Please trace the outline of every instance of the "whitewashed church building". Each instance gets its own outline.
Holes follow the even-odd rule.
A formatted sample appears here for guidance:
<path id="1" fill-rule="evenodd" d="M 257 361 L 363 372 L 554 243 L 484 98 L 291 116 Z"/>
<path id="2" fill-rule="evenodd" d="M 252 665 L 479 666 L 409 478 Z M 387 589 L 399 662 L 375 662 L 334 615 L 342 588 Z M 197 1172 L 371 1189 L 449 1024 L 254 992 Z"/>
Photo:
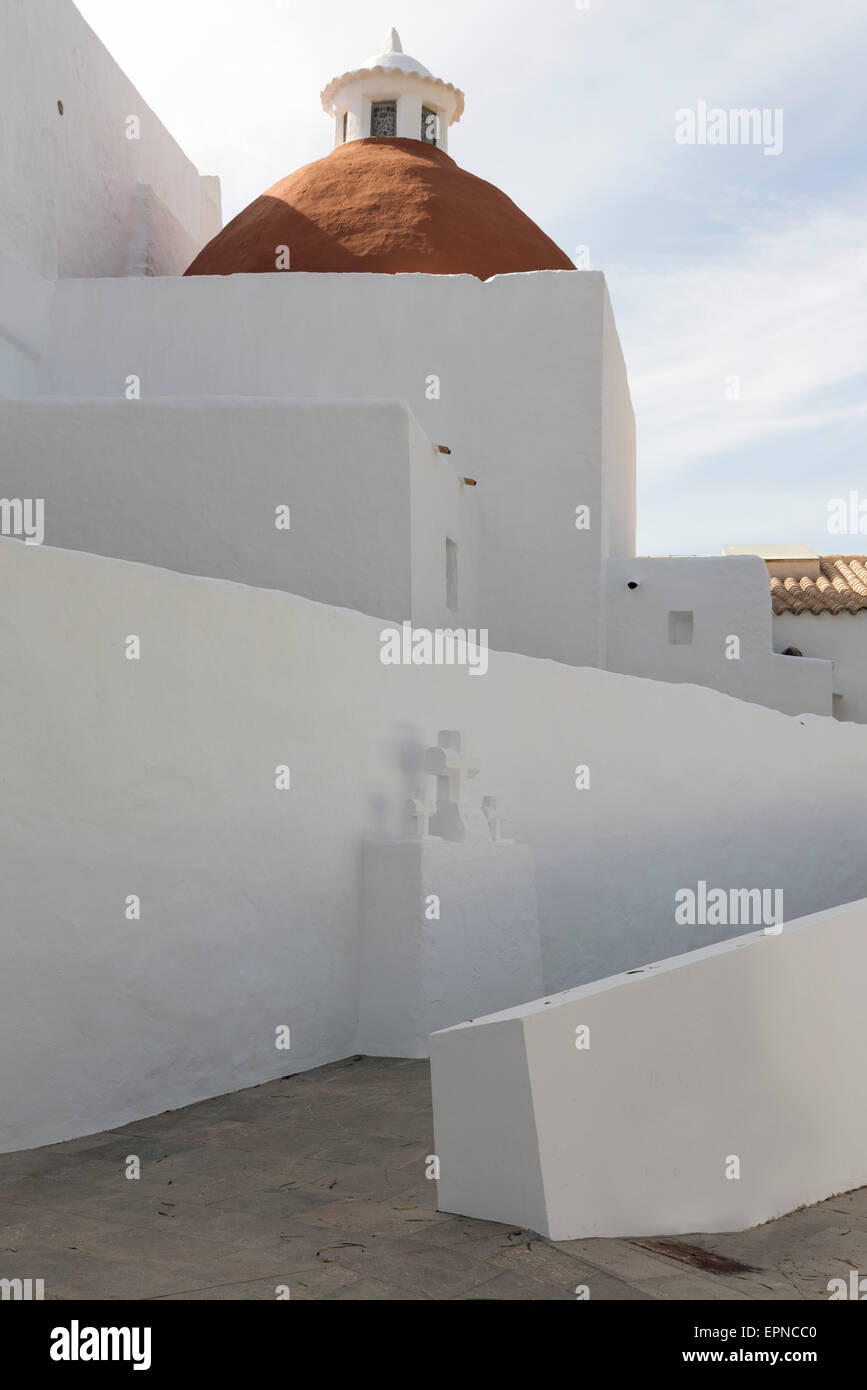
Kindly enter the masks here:
<path id="1" fill-rule="evenodd" d="M 511 1067 L 554 1075 L 561 1042 L 527 1019 L 565 1017 L 563 1039 L 592 1010 L 602 1037 L 613 1009 L 622 1040 L 663 1014 L 682 1023 L 762 988 L 802 990 L 832 934 L 841 946 L 827 970 L 846 979 L 863 949 L 866 908 L 867 874 L 860 821 L 849 812 L 867 772 L 866 720 L 867 570 L 863 556 L 822 558 L 791 547 L 689 559 L 636 557 L 635 432 L 626 367 L 603 274 L 579 269 L 505 193 L 462 169 L 448 147 L 466 105 L 460 88 L 404 53 L 398 36 L 324 86 L 323 158 L 288 175 L 223 228 L 218 178 L 201 176 L 67 0 L 2 0 L 0 205 L 0 629 L 5 657 L 0 829 L 7 854 L 0 996 L 0 1054 L 20 1059 L 0 1080 L 0 1150 L 53 1142 L 283 1074 L 274 1029 L 290 1026 L 295 1071 L 358 1052 L 427 1056 L 429 1034 L 503 1009 L 504 1071 L 493 1078 L 467 1060 L 485 1031 L 441 1033 L 437 1140 L 488 1154 L 516 1093 Z M 867 1179 L 854 1131 L 837 1164 L 816 1155 L 711 1194 L 698 1156 L 671 1229 L 747 1223 Z M 543 1155 L 521 1211 L 509 1183 L 474 1177 L 471 1152 L 460 1159 L 466 1180 L 441 1191 L 445 1207 L 575 1234 L 593 1220 L 576 1207 L 544 1209 L 569 1177 L 547 1164 Z M 767 921 L 675 920 L 676 893 L 700 885 L 784 893 L 786 921 L 822 915 L 772 937 Z M 783 1075 L 803 1086 L 805 1060 L 796 1052 L 761 1063 L 744 1148 L 771 1143 Z M 645 1216 L 599 1215 L 599 1234 L 624 1220 L 659 1231 L 660 1202 L 638 1181 Z M 625 1043 L 599 1059 L 610 1087 L 636 1060 Z M 38 1044 L 49 1018 L 62 1021 L 63 1046 L 46 1068 Z M 665 985 L 614 976 L 665 959 Z M 488 1076 L 490 1130 L 477 1130 L 479 1077 Z M 399 632 L 408 660 L 383 661 L 384 632 Z M 451 662 L 425 660 L 444 633 Z M 824 1099 L 828 1126 L 847 1121 Z"/>

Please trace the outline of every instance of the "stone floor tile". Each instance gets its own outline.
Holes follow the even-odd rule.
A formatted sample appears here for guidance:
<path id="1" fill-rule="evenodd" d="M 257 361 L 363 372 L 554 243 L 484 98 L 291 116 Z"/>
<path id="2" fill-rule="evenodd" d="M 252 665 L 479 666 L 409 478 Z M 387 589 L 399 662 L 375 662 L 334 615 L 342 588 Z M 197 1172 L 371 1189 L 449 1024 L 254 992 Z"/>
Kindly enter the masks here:
<path id="1" fill-rule="evenodd" d="M 397 1255 L 385 1255 L 364 1261 L 363 1271 L 366 1277 L 372 1277 L 439 1300 L 452 1300 L 479 1283 L 484 1276 L 484 1266 L 452 1248 L 430 1247 L 421 1251 L 402 1252 Z"/>
<path id="2" fill-rule="evenodd" d="M 654 1298 L 662 1300 L 712 1301 L 751 1301 L 747 1293 L 720 1280 L 706 1281 L 690 1274 L 668 1274 L 648 1279 L 643 1279 L 635 1286 Z"/>
<path id="3" fill-rule="evenodd" d="M 549 1285 L 534 1279 L 526 1279 L 510 1270 L 496 1275 L 459 1296 L 460 1301 L 473 1300 L 524 1301 L 576 1301 L 575 1291 L 560 1285 Z M 644 1301 L 651 1296 L 635 1290 L 610 1278 L 605 1293 L 599 1296 L 615 1299 Z"/>
<path id="4" fill-rule="evenodd" d="M 396 1235 L 410 1236 L 418 1229 L 445 1219 L 443 1214 L 416 1206 L 393 1206 L 368 1198 L 354 1199 L 350 1198 L 327 1205 L 317 1206 L 307 1215 L 311 1224 L 370 1234 L 384 1235 L 392 1238 Z"/>

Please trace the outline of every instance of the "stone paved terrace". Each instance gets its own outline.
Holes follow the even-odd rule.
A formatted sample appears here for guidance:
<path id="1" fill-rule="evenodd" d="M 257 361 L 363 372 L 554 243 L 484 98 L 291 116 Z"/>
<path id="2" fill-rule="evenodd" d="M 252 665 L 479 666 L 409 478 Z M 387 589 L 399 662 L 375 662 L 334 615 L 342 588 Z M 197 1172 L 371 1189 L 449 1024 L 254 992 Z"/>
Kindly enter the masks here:
<path id="1" fill-rule="evenodd" d="M 292 1300 L 574 1300 L 576 1285 L 587 1284 L 593 1299 L 781 1300 L 826 1299 L 828 1279 L 867 1269 L 867 1188 L 847 1194 L 741 1234 L 684 1236 L 672 1241 L 588 1240 L 552 1243 L 525 1230 L 435 1212 L 435 1185 L 425 1178 L 425 1159 L 433 1147 L 428 1064 L 420 1061 L 353 1058 L 316 1070 L 143 1120 L 112 1131 L 35 1151 L 0 1156 L 0 1278 L 43 1278 L 46 1299 L 274 1300 L 277 1284 L 288 1284 Z M 125 1162 L 132 1153 L 141 1158 L 141 1179 L 126 1179 Z"/>

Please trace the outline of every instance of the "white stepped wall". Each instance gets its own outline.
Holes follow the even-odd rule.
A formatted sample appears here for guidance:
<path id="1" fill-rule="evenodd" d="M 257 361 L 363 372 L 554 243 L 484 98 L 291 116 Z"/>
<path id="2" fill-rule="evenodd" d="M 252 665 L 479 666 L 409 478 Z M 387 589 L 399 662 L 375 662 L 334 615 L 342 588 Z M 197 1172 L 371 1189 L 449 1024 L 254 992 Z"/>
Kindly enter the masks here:
<path id="1" fill-rule="evenodd" d="M 171 398 L 156 400 L 0 400 L 0 498 L 38 498 L 44 500 L 46 544 L 286 591 L 393 620 L 479 625 L 475 570 L 476 490 L 464 487 L 401 402 L 311 402 L 253 399 Z M 459 608 L 453 614 L 446 608 L 446 539 L 458 545 L 460 580 Z M 276 527 L 278 509 L 289 507 L 289 530 Z"/>
<path id="2" fill-rule="evenodd" d="M 462 729 L 482 766 L 471 795 L 500 795 L 514 817 L 507 830 L 534 848 L 545 986 L 557 990 L 732 935 L 725 928 L 676 925 L 673 894 L 700 879 L 725 886 L 780 885 L 788 918 L 867 894 L 859 805 L 867 773 L 867 729 L 826 719 L 798 720 L 712 692 L 493 652 L 485 677 L 454 668 L 384 667 L 379 661 L 381 621 L 286 594 L 81 553 L 0 540 L 0 645 L 4 658 L 0 761 L 0 843 L 4 848 L 0 991 L 0 1149 L 22 1148 L 85 1133 L 347 1055 L 356 1049 L 362 839 L 397 833 L 425 751 L 441 729 Z M 591 789 L 576 792 L 573 773 L 578 761 L 591 765 Z M 131 893 L 142 897 L 142 921 L 127 922 L 124 903 Z M 292 791 L 276 792 L 273 770 L 291 765 Z M 274 1029 L 291 1027 L 292 1052 L 277 1052 Z M 141 661 L 125 660 L 125 638 L 141 637 Z"/>

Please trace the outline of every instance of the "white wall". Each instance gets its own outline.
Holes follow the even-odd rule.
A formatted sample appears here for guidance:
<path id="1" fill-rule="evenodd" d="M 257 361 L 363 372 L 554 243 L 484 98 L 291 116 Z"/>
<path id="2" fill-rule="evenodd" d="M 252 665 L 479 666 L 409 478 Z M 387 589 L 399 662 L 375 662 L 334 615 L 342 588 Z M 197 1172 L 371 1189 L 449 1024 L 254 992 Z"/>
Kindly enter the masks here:
<path id="1" fill-rule="evenodd" d="M 557 1240 L 741 1230 L 867 1182 L 867 1112 L 861 1101 L 867 1036 L 862 986 L 867 962 L 867 901 L 788 923 L 779 936 L 758 932 L 462 1025 L 430 1038 L 436 1150 L 441 1166 L 439 1209 L 530 1228 Z"/>
<path id="2" fill-rule="evenodd" d="M 44 499 L 47 544 L 285 590 L 392 620 L 411 618 L 421 625 L 476 625 L 478 604 L 475 573 L 475 489 L 465 488 L 401 402 L 308 402 L 242 399 L 175 399 L 129 400 L 0 400 L 0 497 Z M 446 608 L 446 538 L 458 544 L 461 573 L 460 608 L 453 614 Z M 277 530 L 274 514 L 281 505 L 291 508 L 291 531 Z"/>
<path id="3" fill-rule="evenodd" d="M 772 643 L 771 604 L 765 562 L 754 556 L 731 557 L 611 559 L 606 570 L 607 668 L 673 682 L 694 682 L 789 713 L 832 714 L 832 671 L 828 661 L 801 661 L 775 654 Z M 692 642 L 677 645 L 670 641 L 669 613 L 693 613 Z M 726 654 L 730 637 L 739 638 L 739 659 L 729 659 Z M 630 591 L 628 582 L 637 582 L 639 587 Z"/>
<path id="4" fill-rule="evenodd" d="M 357 1047 L 366 1056 L 427 1057 L 430 1033 L 477 1015 L 518 1004 L 542 988 L 541 953 L 532 850 L 528 846 L 493 841 L 484 823 L 481 833 L 456 843 L 432 835 L 388 842 L 370 840 L 363 845 L 363 877 L 360 929 L 359 1029 Z"/>
<path id="5" fill-rule="evenodd" d="M 208 179 L 204 195 L 210 210 L 203 215 L 203 183 L 194 167 L 90 29 L 71 0 L 0 0 L 0 252 L 41 276 L 122 276 L 130 270 L 131 250 L 142 231 L 136 224 L 136 190 L 145 185 L 150 231 L 144 274 L 180 274 L 216 230 L 213 213 L 215 181 Z M 137 115 L 141 124 L 140 140 L 126 139 L 126 119 Z"/>
<path id="6" fill-rule="evenodd" d="M 838 719 L 867 723 L 867 611 L 855 614 L 846 612 L 835 615 L 805 613 L 797 615 L 786 613 L 773 616 L 773 636 L 775 651 L 780 652 L 794 646 L 808 658 L 830 659 L 833 663 L 834 714 Z M 798 658 L 785 658 L 794 662 Z"/>
<path id="7" fill-rule="evenodd" d="M 632 410 L 622 408 L 623 395 L 628 399 L 627 371 L 606 286 L 603 281 L 602 319 L 601 326 L 603 361 L 603 376 L 606 381 L 620 383 L 620 389 L 604 390 L 601 423 L 601 566 L 599 576 L 599 590 L 596 600 L 600 628 L 599 643 L 599 665 L 607 665 L 607 612 L 604 594 L 606 561 L 611 557 L 631 557 L 635 555 L 637 517 L 635 420 Z"/>
<path id="8" fill-rule="evenodd" d="M 602 281 L 601 324 L 604 380 L 619 384 L 619 389 L 610 389 L 604 393 L 601 419 L 603 507 L 602 520 L 602 552 L 604 557 L 615 556 L 633 557 L 635 553 L 637 519 L 636 496 L 636 459 L 635 418 L 631 409 L 623 409 L 623 397 L 628 397 L 627 371 L 606 283 Z"/>
<path id="9" fill-rule="evenodd" d="M 410 546 L 412 565 L 411 617 L 417 625 L 430 628 L 485 627 L 481 595 L 478 488 L 467 485 L 456 474 L 445 457 L 432 450 L 430 442 L 410 414 L 410 436 L 415 446 L 410 450 L 411 527 Z M 457 608 L 449 608 L 446 580 L 446 541 L 456 546 Z M 388 517 L 388 499 L 383 499 L 384 512 Z"/>
<path id="10" fill-rule="evenodd" d="M 867 776 L 867 729 L 829 719 L 792 718 L 694 686 L 665 684 L 494 653 L 484 678 L 453 668 L 383 667 L 379 661 L 381 621 L 286 594 L 9 540 L 0 542 L 0 643 L 4 652 L 4 717 L 0 725 L 0 842 L 4 847 L 0 991 L 0 1056 L 16 1060 L 0 1070 L 0 1148 L 49 1143 L 349 1054 L 356 1043 L 361 842 L 399 832 L 424 750 L 443 728 L 463 729 L 482 767 L 471 795 L 500 795 L 514 815 L 508 832 L 534 846 L 545 987 L 559 990 L 729 935 L 725 929 L 676 925 L 674 893 L 702 878 L 714 884 L 782 887 L 788 918 L 867 894 L 867 874 L 857 805 Z M 591 766 L 591 789 L 575 791 L 573 772 L 579 760 Z M 275 1052 L 274 1028 L 292 1027 L 292 1053 Z M 292 791 L 275 791 L 274 768 L 292 766 Z M 125 899 L 142 898 L 142 922 L 126 922 Z M 125 660 L 125 639 L 141 637 L 141 661 Z"/>
<path id="11" fill-rule="evenodd" d="M 599 574 L 602 551 L 602 477 L 620 440 L 631 450 L 631 410 L 622 359 L 612 351 L 610 323 L 603 352 L 604 280 L 598 272 L 548 271 L 494 278 L 485 284 L 472 277 L 285 274 L 155 280 L 64 282 L 57 287 L 51 351 L 41 371 L 40 389 L 51 396 L 118 396 L 129 373 L 141 377 L 143 396 L 242 395 L 329 399 L 404 399 L 433 443 L 451 446 L 454 472 L 477 479 L 482 607 L 494 646 L 575 662 L 599 662 Z M 591 531 L 575 531 L 575 507 L 591 506 Z M 429 377 L 440 377 L 440 399 L 428 398 Z M 610 544 L 629 529 L 609 525 Z"/>

